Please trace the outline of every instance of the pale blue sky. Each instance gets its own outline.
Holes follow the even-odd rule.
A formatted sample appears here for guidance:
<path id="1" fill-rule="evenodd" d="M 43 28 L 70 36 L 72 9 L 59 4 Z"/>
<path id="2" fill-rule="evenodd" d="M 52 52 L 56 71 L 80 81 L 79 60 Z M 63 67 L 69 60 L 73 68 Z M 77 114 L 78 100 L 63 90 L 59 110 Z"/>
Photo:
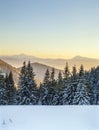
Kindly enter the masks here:
<path id="1" fill-rule="evenodd" d="M 99 4 L 99 0 L 0 0 L 0 54 L 17 54 L 24 53 L 41 57 L 46 57 L 57 58 L 55 57 L 63 58 L 72 57 L 76 55 L 80 55 L 85 56 L 99 58 Z"/>

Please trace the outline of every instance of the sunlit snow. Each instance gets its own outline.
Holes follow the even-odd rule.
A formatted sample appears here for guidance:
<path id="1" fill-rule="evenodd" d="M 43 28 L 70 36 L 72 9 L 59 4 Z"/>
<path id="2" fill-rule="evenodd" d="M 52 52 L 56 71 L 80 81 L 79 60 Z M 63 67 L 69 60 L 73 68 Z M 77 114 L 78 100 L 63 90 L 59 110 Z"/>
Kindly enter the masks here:
<path id="1" fill-rule="evenodd" d="M 57 106 L 53 107 L 45 106 L 1 106 L 0 109 L 0 130 L 99 130 L 99 107 L 98 107 L 92 106 L 94 107 L 88 106 Z"/>

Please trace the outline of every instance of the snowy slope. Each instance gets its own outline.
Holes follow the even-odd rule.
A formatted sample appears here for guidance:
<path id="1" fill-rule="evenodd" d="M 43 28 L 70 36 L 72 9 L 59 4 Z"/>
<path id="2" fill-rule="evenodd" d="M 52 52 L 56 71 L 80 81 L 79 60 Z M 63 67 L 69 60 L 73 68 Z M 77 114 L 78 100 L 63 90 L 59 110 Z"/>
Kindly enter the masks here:
<path id="1" fill-rule="evenodd" d="M 0 130 L 99 130 L 99 107 L 94 107 L 96 106 L 91 107 L 87 106 L 84 107 L 80 106 L 66 106 L 61 107 L 35 106 L 1 106 L 0 109 Z"/>

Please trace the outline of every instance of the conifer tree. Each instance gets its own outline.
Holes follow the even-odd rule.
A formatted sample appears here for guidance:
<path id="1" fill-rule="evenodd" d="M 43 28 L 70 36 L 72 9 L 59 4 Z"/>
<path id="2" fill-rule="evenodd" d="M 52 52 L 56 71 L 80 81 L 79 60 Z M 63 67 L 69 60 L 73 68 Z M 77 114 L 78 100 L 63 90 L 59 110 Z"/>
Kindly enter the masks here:
<path id="1" fill-rule="evenodd" d="M 4 78 L 1 74 L 0 77 L 0 105 L 7 105 L 8 103 L 7 98 L 7 94 L 5 85 Z"/>
<path id="2" fill-rule="evenodd" d="M 13 105 L 15 101 L 16 88 L 15 88 L 14 84 L 13 75 L 11 71 L 9 74 L 9 77 L 7 74 L 5 80 L 6 87 L 7 97 L 8 101 L 8 105 Z"/>
<path id="3" fill-rule="evenodd" d="M 31 100 L 31 104 L 35 105 L 36 103 L 37 105 L 38 99 L 38 92 L 36 83 L 34 78 L 35 76 L 34 71 L 33 73 L 33 69 L 29 60 L 27 67 L 27 86 L 29 90 Z"/>
<path id="4" fill-rule="evenodd" d="M 79 74 L 80 79 L 82 76 L 83 78 L 85 71 L 84 73 L 84 68 L 82 64 L 80 67 Z"/>
<path id="5" fill-rule="evenodd" d="M 61 105 L 72 105 L 73 101 L 74 92 L 72 83 L 68 83 L 62 91 L 61 90 L 59 103 Z"/>
<path id="6" fill-rule="evenodd" d="M 61 91 L 63 87 L 63 79 L 61 71 L 60 73 L 59 71 L 57 83 L 57 87 L 58 91 Z"/>
<path id="7" fill-rule="evenodd" d="M 88 86 L 85 84 L 81 82 L 79 83 L 78 84 L 76 90 L 74 94 L 73 104 L 76 105 L 90 105 L 91 103 L 90 102 L 91 98 L 90 100 L 90 95 L 88 91 Z"/>
<path id="8" fill-rule="evenodd" d="M 22 90 L 27 84 L 27 73 L 26 62 L 23 62 L 23 66 L 22 66 L 19 78 L 19 85 Z"/>
<path id="9" fill-rule="evenodd" d="M 47 99 L 48 91 L 50 83 L 50 76 L 49 69 L 47 69 L 45 73 L 45 76 L 43 82 L 40 86 L 39 91 L 40 92 L 39 96 L 39 100 L 38 104 L 47 105 L 48 104 Z"/>
<path id="10" fill-rule="evenodd" d="M 64 76 L 64 80 L 68 80 L 68 79 L 70 75 L 69 66 L 68 68 L 68 64 L 67 62 L 64 70 L 64 74 L 63 72 Z"/>
<path id="11" fill-rule="evenodd" d="M 99 104 L 99 67 L 94 68 L 96 67 L 92 68 L 91 69 L 89 73 L 88 72 L 87 78 L 89 81 L 91 85 L 92 95 L 93 99 L 93 103 L 94 105 Z"/>
<path id="12" fill-rule="evenodd" d="M 58 92 L 56 88 L 57 88 L 56 84 L 57 86 L 56 82 L 55 77 L 55 70 L 53 67 L 51 72 L 50 79 L 50 84 L 48 88 L 48 96 L 47 94 L 48 105 L 57 105 L 58 104 L 58 100 L 59 96 L 58 98 Z"/>
<path id="13" fill-rule="evenodd" d="M 19 83 L 20 87 L 18 91 L 18 93 L 17 100 L 18 104 L 23 105 L 32 105 L 33 103 L 33 105 L 37 104 L 38 100 L 37 102 L 37 96 L 36 98 L 37 92 L 36 85 L 34 77 L 35 76 L 33 70 L 31 66 L 30 62 L 29 60 L 27 67 L 25 62 L 24 61 L 23 66 L 21 70 L 20 78 L 18 79 L 20 79 Z"/>
<path id="14" fill-rule="evenodd" d="M 49 85 L 50 80 L 50 76 L 49 69 L 47 69 L 45 73 L 45 76 L 43 82 L 46 86 Z"/>
<path id="15" fill-rule="evenodd" d="M 55 71 L 53 67 L 50 75 L 48 68 L 47 70 L 46 70 L 44 79 L 42 84 L 40 88 L 40 92 L 42 93 L 40 93 L 39 104 L 46 105 L 53 105 L 57 104 L 57 95 L 55 90 L 56 84 L 55 75 Z"/>
<path id="16" fill-rule="evenodd" d="M 71 77 L 73 81 L 77 80 L 77 71 L 76 66 L 73 66 L 72 71 L 72 77 Z"/>
<path id="17" fill-rule="evenodd" d="M 26 103 L 25 104 L 26 101 L 27 93 L 26 89 L 27 90 L 26 86 L 27 84 L 26 69 L 26 62 L 23 62 L 23 65 L 20 72 L 19 79 L 19 87 L 17 93 L 16 100 L 16 104 L 20 105 L 18 104 L 22 105 L 25 105 Z"/>

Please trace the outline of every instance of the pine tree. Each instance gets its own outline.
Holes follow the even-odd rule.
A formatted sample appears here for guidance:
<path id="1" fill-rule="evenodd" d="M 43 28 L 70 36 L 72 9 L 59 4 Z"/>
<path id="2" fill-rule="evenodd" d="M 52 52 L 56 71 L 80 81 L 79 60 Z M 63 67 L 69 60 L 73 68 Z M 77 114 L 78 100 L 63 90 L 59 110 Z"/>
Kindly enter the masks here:
<path id="1" fill-rule="evenodd" d="M 74 94 L 73 104 L 76 105 L 90 105 L 90 95 L 88 91 L 87 85 L 86 85 L 83 83 L 79 82 L 77 86 L 76 90 Z"/>
<path id="2" fill-rule="evenodd" d="M 51 72 L 50 79 L 52 89 L 56 84 L 55 77 L 55 69 L 53 67 Z"/>
<path id="3" fill-rule="evenodd" d="M 38 92 L 36 83 L 34 78 L 35 76 L 34 71 L 33 73 L 33 69 L 29 60 L 27 67 L 27 81 L 28 85 L 27 85 L 29 90 L 31 101 L 31 103 L 29 103 L 34 105 L 37 104 L 38 100 Z"/>
<path id="4" fill-rule="evenodd" d="M 59 71 L 57 83 L 57 87 L 58 91 L 61 91 L 63 87 L 63 79 L 61 71 L 60 73 Z"/>
<path id="5" fill-rule="evenodd" d="M 57 86 L 56 82 L 55 77 L 55 70 L 56 69 L 52 68 L 50 79 L 50 84 L 48 88 L 48 96 L 47 94 L 48 105 L 57 105 L 58 104 L 58 100 L 59 96 L 58 98 L 58 92 L 56 88 L 57 88 L 56 84 Z"/>
<path id="6" fill-rule="evenodd" d="M 18 93 L 17 100 L 18 104 L 23 105 L 32 105 L 33 103 L 33 105 L 37 104 L 38 101 L 37 96 L 38 95 L 37 92 L 36 85 L 34 77 L 35 76 L 33 70 L 31 66 L 30 62 L 29 60 L 27 67 L 25 62 L 24 61 L 23 66 L 21 70 L 20 78 L 18 79 L 20 79 L 19 83 L 20 87 L 18 91 Z"/>
<path id="7" fill-rule="evenodd" d="M 87 77 L 91 85 L 92 92 L 93 94 L 92 93 L 93 99 L 93 103 L 94 105 L 99 104 L 99 67 L 94 68 L 96 67 L 90 69 L 92 70 L 88 73 Z"/>
<path id="8" fill-rule="evenodd" d="M 82 76 L 83 78 L 85 71 L 84 73 L 84 68 L 82 64 L 80 67 L 79 74 L 80 79 Z"/>
<path id="9" fill-rule="evenodd" d="M 71 103 L 72 93 L 72 88 L 70 79 L 71 77 L 70 78 L 71 75 L 69 70 L 68 63 L 66 63 L 66 65 L 63 75 L 64 73 L 64 77 L 62 85 L 63 83 L 63 89 L 60 93 L 59 104 L 62 105 L 66 105 Z"/>
<path id="10" fill-rule="evenodd" d="M 22 89 L 23 88 L 27 85 L 27 73 L 26 62 L 24 62 L 23 64 L 23 68 L 22 66 L 19 78 L 19 85 Z"/>
<path id="11" fill-rule="evenodd" d="M 91 87 L 88 81 L 87 81 L 84 69 L 83 65 L 80 66 L 79 75 L 79 79 L 77 81 L 77 87 L 76 85 L 74 95 L 73 104 L 76 105 L 90 105 L 91 103 Z"/>
<path id="12" fill-rule="evenodd" d="M 19 87 L 17 93 L 16 100 L 16 104 L 20 105 L 18 104 L 22 105 L 25 105 L 26 103 L 26 98 L 28 94 L 27 91 L 27 87 L 26 89 L 27 82 L 26 69 L 26 62 L 23 62 L 23 66 L 22 66 L 19 78 Z"/>
<path id="13" fill-rule="evenodd" d="M 50 76 L 49 69 L 47 69 L 45 73 L 45 76 L 43 82 L 46 86 L 49 85 L 50 80 Z"/>
<path id="14" fill-rule="evenodd" d="M 47 99 L 48 91 L 50 84 L 50 76 L 49 69 L 47 69 L 45 73 L 45 76 L 43 82 L 40 86 L 39 91 L 39 99 L 38 104 L 47 105 L 48 103 Z"/>
<path id="15" fill-rule="evenodd" d="M 4 79 L 4 78 L 1 74 L 0 76 L 0 105 L 7 105 L 8 103 L 6 89 Z"/>
<path id="16" fill-rule="evenodd" d="M 57 94 L 55 90 L 56 84 L 55 75 L 55 71 L 53 67 L 50 75 L 48 68 L 46 71 L 44 79 L 42 84 L 40 88 L 40 95 L 39 104 L 46 105 L 56 105 L 57 103 L 57 97 L 58 99 Z"/>
<path id="17" fill-rule="evenodd" d="M 63 90 L 61 91 L 60 96 L 60 102 L 59 100 L 60 103 L 58 104 L 63 105 L 72 105 L 73 104 L 74 90 L 74 84 L 70 83 L 66 84 L 65 85 L 65 86 Z"/>
<path id="18" fill-rule="evenodd" d="M 7 74 L 5 79 L 6 89 L 7 93 L 8 105 L 13 105 L 15 101 L 16 88 L 15 88 L 14 84 L 13 75 L 11 71 L 9 74 L 9 77 Z"/>
<path id="19" fill-rule="evenodd" d="M 76 66 L 73 66 L 72 71 L 72 77 L 71 75 L 72 81 L 75 81 L 77 78 L 77 71 Z"/>
<path id="20" fill-rule="evenodd" d="M 66 66 L 64 72 L 64 80 L 68 80 L 68 79 L 70 75 L 69 66 L 68 68 L 68 63 L 66 63 Z"/>

